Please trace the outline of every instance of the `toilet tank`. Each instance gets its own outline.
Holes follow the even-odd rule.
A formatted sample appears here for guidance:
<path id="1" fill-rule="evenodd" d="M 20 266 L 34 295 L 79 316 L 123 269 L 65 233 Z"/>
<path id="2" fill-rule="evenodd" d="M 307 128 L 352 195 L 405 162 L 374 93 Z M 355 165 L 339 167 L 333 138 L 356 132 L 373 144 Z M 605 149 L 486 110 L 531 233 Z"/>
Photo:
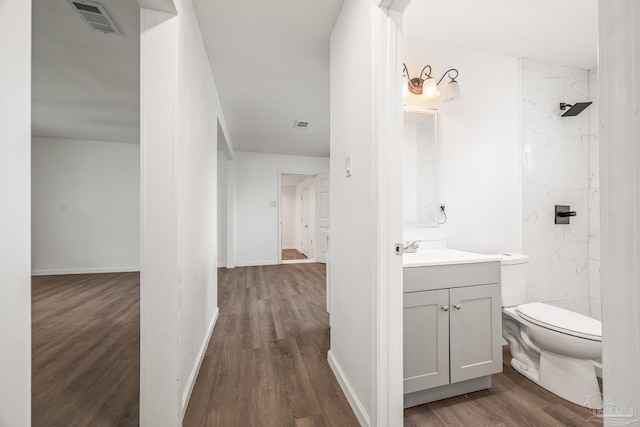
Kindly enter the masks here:
<path id="1" fill-rule="evenodd" d="M 498 255 L 502 257 L 501 266 L 501 281 L 502 307 L 509 307 L 531 302 L 527 292 L 527 266 L 529 258 L 526 254 L 504 253 Z"/>

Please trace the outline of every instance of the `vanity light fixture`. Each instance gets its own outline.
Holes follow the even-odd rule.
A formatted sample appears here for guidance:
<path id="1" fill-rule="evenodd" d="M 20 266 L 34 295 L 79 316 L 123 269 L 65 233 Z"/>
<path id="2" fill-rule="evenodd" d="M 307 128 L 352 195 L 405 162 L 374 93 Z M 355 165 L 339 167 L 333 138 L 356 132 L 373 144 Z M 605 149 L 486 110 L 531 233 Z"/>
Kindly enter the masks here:
<path id="1" fill-rule="evenodd" d="M 459 74 L 458 70 L 454 68 L 447 70 L 437 82 L 431 75 L 432 69 L 430 65 L 427 65 L 423 68 L 418 77 L 411 78 L 407 66 L 403 62 L 403 75 L 407 80 L 406 86 L 403 86 L 403 96 L 407 97 L 412 93 L 418 95 L 422 95 L 423 99 L 430 100 L 439 97 L 441 93 L 438 89 L 438 86 L 446 76 L 450 79 L 445 90 L 444 102 L 449 102 L 457 100 L 461 98 L 459 85 L 456 79 Z"/>

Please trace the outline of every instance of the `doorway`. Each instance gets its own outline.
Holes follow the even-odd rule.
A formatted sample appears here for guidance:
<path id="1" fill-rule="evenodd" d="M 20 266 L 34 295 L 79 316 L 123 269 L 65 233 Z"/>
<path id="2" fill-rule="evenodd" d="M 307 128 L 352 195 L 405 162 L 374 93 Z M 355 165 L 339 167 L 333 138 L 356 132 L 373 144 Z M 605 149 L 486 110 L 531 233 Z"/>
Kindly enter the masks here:
<path id="1" fill-rule="evenodd" d="M 140 384 L 140 169 L 140 8 L 138 3 L 121 0 L 100 3 L 86 0 L 32 0 L 31 134 L 31 254 L 32 290 L 31 425 L 120 425 L 138 423 Z"/>
<path id="2" fill-rule="evenodd" d="M 316 187 L 316 175 L 281 173 L 280 180 L 280 252 L 279 257 L 282 264 L 315 262 L 316 252 L 316 205 L 315 201 Z"/>

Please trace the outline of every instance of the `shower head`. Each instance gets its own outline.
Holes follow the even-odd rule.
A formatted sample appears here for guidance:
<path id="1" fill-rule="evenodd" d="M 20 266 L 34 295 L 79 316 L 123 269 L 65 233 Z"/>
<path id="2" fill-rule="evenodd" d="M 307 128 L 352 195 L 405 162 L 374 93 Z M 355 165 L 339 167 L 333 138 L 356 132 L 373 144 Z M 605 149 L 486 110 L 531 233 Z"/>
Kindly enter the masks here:
<path id="1" fill-rule="evenodd" d="M 593 103 L 591 102 L 580 102 L 572 105 L 565 103 L 560 103 L 560 109 L 564 111 L 568 108 L 570 108 L 566 111 L 560 116 L 563 117 L 576 116 L 579 114 L 590 105 Z"/>

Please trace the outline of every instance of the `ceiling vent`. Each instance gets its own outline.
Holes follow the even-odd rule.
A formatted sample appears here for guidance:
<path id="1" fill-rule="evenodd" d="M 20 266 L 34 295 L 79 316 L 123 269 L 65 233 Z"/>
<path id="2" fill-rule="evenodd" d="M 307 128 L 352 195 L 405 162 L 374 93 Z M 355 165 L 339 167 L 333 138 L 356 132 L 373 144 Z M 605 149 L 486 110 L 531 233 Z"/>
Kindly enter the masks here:
<path id="1" fill-rule="evenodd" d="M 112 19 L 101 4 L 97 2 L 85 0 L 68 0 L 71 5 L 91 29 L 106 34 L 122 34 L 116 26 Z"/>
<path id="2" fill-rule="evenodd" d="M 294 126 L 294 128 L 299 129 L 307 129 L 309 125 L 309 122 L 303 121 L 295 121 Z"/>

